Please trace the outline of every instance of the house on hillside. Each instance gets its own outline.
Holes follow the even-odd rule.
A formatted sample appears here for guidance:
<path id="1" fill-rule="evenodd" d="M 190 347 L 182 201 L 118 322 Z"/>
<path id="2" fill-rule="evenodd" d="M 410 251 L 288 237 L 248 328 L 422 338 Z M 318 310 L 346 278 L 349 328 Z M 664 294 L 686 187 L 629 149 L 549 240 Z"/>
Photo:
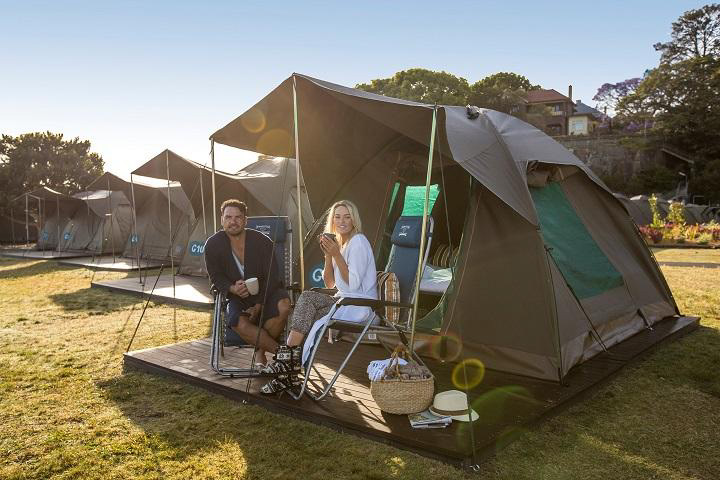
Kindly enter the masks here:
<path id="1" fill-rule="evenodd" d="M 553 89 L 543 89 L 527 91 L 526 108 L 527 119 L 550 136 L 578 135 L 587 135 L 593 133 L 606 117 L 602 112 L 578 100 L 576 104 L 572 99 L 572 86 L 569 86 L 567 96 Z"/>
<path id="2" fill-rule="evenodd" d="M 547 89 L 531 90 L 527 92 L 526 111 L 528 117 L 533 124 L 549 135 L 556 136 L 568 134 L 568 119 L 574 112 L 574 104 L 571 98 L 572 94 L 572 88 L 570 85 L 569 90 L 569 96 L 566 96 L 553 89 L 545 90 Z"/>
<path id="3" fill-rule="evenodd" d="M 595 130 L 603 121 L 606 117 L 606 115 L 589 105 L 583 104 L 581 100 L 577 100 L 574 106 L 574 113 L 568 117 L 568 135 L 585 135 L 592 134 Z"/>

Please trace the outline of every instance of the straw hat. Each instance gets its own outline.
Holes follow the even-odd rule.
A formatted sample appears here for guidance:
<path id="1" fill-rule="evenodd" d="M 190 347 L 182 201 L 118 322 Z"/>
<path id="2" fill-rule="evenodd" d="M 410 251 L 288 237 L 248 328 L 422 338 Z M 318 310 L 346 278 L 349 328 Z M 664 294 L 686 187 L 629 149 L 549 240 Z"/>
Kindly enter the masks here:
<path id="1" fill-rule="evenodd" d="M 435 395 L 432 407 L 430 407 L 430 411 L 434 414 L 440 416 L 449 416 L 456 421 L 468 421 L 468 403 L 466 393 L 456 390 L 448 390 L 450 391 L 441 392 Z M 472 421 L 477 420 L 479 416 L 473 409 L 470 409 Z"/>

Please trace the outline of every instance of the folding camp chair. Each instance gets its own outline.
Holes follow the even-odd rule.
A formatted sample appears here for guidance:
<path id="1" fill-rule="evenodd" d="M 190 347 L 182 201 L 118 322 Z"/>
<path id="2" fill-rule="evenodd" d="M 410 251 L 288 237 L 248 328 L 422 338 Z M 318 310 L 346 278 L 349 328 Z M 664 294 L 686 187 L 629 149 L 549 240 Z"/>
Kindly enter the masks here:
<path id="1" fill-rule="evenodd" d="M 212 290 L 215 298 L 213 317 L 211 351 L 211 366 L 214 371 L 223 376 L 238 377 L 253 377 L 266 376 L 251 368 L 222 367 L 220 357 L 224 357 L 224 346 L 237 346 L 241 348 L 255 348 L 243 341 L 227 324 L 228 306 L 229 302 L 224 293 L 218 291 L 213 286 Z M 257 230 L 265 234 L 274 242 L 275 248 L 274 256 L 287 289 L 294 290 L 292 264 L 292 230 L 290 222 L 287 216 L 262 216 L 260 217 L 248 217 L 247 227 Z"/>
<path id="2" fill-rule="evenodd" d="M 319 330 L 315 339 L 305 339 L 314 342 L 305 370 L 305 375 L 299 392 L 288 391 L 292 397 L 299 400 L 305 392 L 315 400 L 320 400 L 328 394 L 364 337 L 371 333 L 379 334 L 395 333 L 405 345 L 409 344 L 405 332 L 409 330 L 413 304 L 422 232 L 422 217 L 401 216 L 397 221 L 391 239 L 392 246 L 385 272 L 393 272 L 398 280 L 400 295 L 400 302 L 355 298 L 339 298 L 328 314 L 330 319 L 324 327 Z M 307 387 L 320 341 L 328 328 L 345 332 L 358 334 L 350 350 L 327 385 L 317 394 L 309 391 Z M 371 307 L 374 314 L 364 322 L 356 323 L 334 319 L 333 315 L 338 308 L 348 305 Z M 430 249 L 434 222 L 429 217 L 426 235 L 426 247 L 422 260 L 421 273 L 425 266 Z M 402 309 L 399 322 L 394 323 L 387 320 L 385 314 L 386 307 L 398 307 Z M 413 352 L 413 356 L 418 363 L 423 364 L 419 356 Z"/>

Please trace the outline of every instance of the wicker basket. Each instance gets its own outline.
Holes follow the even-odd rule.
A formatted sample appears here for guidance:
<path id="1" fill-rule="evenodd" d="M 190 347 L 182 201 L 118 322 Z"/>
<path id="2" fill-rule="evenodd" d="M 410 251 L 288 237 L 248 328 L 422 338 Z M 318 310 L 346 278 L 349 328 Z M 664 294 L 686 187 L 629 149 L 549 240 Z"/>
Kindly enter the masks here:
<path id="1" fill-rule="evenodd" d="M 434 393 L 434 375 L 426 379 L 412 379 L 408 380 L 399 378 L 383 379 L 371 382 L 371 395 L 380 409 L 385 412 L 393 414 L 407 414 L 420 412 L 428 408 L 432 402 Z M 392 354 L 390 363 L 387 368 L 393 368 L 398 369 L 398 357 L 408 357 L 407 350 L 400 344 Z"/>

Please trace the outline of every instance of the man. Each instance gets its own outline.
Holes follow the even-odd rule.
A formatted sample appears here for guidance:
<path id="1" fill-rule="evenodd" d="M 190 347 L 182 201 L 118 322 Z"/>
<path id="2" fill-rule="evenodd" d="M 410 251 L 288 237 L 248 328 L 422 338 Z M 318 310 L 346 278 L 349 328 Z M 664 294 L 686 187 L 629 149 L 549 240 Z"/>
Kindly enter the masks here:
<path id="1" fill-rule="evenodd" d="M 229 301 L 228 310 L 228 324 L 246 342 L 257 347 L 256 363 L 263 364 L 267 361 L 265 352 L 276 353 L 278 346 L 277 340 L 284 331 L 290 309 L 290 300 L 278 272 L 278 266 L 273 254 L 273 243 L 268 237 L 256 230 L 246 228 L 247 218 L 247 207 L 245 203 L 233 198 L 222 203 L 220 210 L 222 229 L 207 239 L 204 250 L 206 266 L 212 284 L 220 291 L 225 293 Z M 258 278 L 259 288 L 258 293 L 252 296 L 244 279 Z M 262 328 L 259 320 L 263 316 Z"/>

